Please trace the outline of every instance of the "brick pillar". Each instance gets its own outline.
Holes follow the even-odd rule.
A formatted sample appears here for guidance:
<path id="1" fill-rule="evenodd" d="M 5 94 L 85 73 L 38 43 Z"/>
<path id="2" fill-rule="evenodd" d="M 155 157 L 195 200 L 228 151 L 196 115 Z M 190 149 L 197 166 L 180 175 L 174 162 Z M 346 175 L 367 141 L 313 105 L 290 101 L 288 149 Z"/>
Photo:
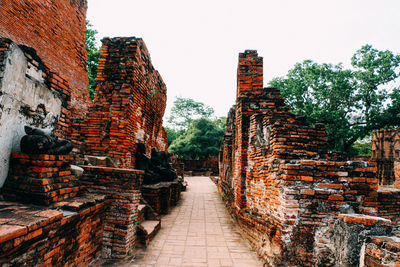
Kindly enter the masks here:
<path id="1" fill-rule="evenodd" d="M 243 53 L 239 53 L 239 61 L 237 73 L 237 98 L 243 97 L 250 92 L 250 94 L 261 93 L 263 88 L 263 57 L 258 57 L 257 50 L 247 50 Z"/>
<path id="2" fill-rule="evenodd" d="M 236 136 L 234 141 L 236 149 L 234 175 L 235 199 L 237 208 L 246 208 L 246 181 L 247 159 L 248 140 L 250 116 L 254 111 L 251 110 L 251 100 L 253 100 L 255 96 L 262 94 L 263 90 L 263 58 L 258 56 L 257 51 L 253 50 L 246 50 L 245 52 L 239 54 L 239 58 L 237 80 L 237 95 L 235 121 L 235 128 Z"/>

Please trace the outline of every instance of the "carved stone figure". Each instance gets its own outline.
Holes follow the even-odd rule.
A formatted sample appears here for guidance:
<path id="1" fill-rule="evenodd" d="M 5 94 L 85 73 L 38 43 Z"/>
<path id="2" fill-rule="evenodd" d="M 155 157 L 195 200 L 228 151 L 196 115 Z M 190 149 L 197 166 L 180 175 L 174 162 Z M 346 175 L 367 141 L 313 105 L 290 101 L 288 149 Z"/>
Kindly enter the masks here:
<path id="1" fill-rule="evenodd" d="M 144 184 L 153 184 L 158 183 L 161 181 L 160 177 L 158 173 L 153 172 L 151 160 L 145 155 L 145 146 L 143 143 L 139 143 L 137 147 L 136 159 L 135 164 L 135 168 L 140 170 L 144 170 L 145 172 L 143 183 Z"/>
<path id="2" fill-rule="evenodd" d="M 154 184 L 159 182 L 163 182 L 172 181 L 177 178 L 176 172 L 169 166 L 168 159 L 168 154 L 163 151 L 157 152 L 153 147 L 150 160 L 145 154 L 145 146 L 143 143 L 139 143 L 137 149 L 136 159 L 135 166 L 136 169 L 144 170 L 145 174 L 143 184 Z"/>
<path id="3" fill-rule="evenodd" d="M 43 154 L 60 155 L 64 155 L 68 154 L 72 151 L 73 147 L 73 143 L 67 140 L 58 139 L 58 137 L 52 134 L 47 134 L 43 131 L 39 129 L 33 128 L 29 126 L 25 126 L 24 129 L 27 135 L 23 136 L 20 143 L 21 151 L 27 154 Z"/>
<path id="4" fill-rule="evenodd" d="M 157 152 L 153 147 L 151 155 L 151 160 L 152 166 L 154 171 L 160 175 L 161 179 L 161 181 L 172 181 L 177 178 L 177 174 L 176 173 L 170 166 L 168 160 L 169 155 L 165 152 L 163 151 Z"/>

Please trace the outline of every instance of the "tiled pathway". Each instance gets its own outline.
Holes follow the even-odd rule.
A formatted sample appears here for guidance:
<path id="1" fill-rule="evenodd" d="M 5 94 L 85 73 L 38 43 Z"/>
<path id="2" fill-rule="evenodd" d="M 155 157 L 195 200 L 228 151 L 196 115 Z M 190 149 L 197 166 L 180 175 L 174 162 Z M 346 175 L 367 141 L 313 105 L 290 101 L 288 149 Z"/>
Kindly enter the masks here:
<path id="1" fill-rule="evenodd" d="M 254 251 L 252 251 L 246 240 L 240 235 L 236 226 L 227 211 L 217 191 L 216 187 L 208 177 L 186 177 L 189 184 L 187 191 L 182 193 L 182 198 L 177 206 L 172 208 L 170 214 L 162 217 L 162 228 L 146 250 L 138 254 L 136 258 L 127 266 L 193 266 L 197 267 L 204 266 L 248 266 L 255 267 L 263 265 Z"/>

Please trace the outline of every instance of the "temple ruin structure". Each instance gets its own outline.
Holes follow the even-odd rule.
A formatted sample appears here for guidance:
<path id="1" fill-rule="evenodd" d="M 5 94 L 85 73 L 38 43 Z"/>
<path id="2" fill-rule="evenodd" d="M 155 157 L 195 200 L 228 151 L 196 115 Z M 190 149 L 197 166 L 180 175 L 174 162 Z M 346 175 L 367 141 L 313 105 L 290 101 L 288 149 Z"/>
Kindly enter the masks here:
<path id="1" fill-rule="evenodd" d="M 152 151 L 167 151 L 166 133 L 161 123 L 166 104 L 166 87 L 160 75 L 152 65 L 149 53 L 143 40 L 135 37 L 103 38 L 99 63 L 95 98 L 93 102 L 89 99 L 85 43 L 86 0 L 60 1 L 2 1 L 0 29 L 0 265 L 23 266 L 87 266 L 100 259 L 123 260 L 133 256 L 137 247 L 146 247 L 160 228 L 160 213 L 167 213 L 171 205 L 176 205 L 180 197 L 181 183 L 176 180 L 143 186 L 144 171 L 135 169 L 135 157 L 138 143 L 143 143 L 148 157 Z M 41 129 L 42 136 L 51 136 L 72 141 L 75 149 L 68 155 L 21 153 L 20 142 L 26 126 Z"/>
<path id="2" fill-rule="evenodd" d="M 361 262 L 365 266 L 377 266 L 376 262 L 388 263 L 399 262 L 399 254 L 373 236 L 386 236 L 386 241 L 394 244 L 399 241 L 392 231 L 391 219 L 394 224 L 399 213 L 399 190 L 378 190 L 378 183 L 376 162 L 360 161 L 349 161 L 341 154 L 328 152 L 326 133 L 323 124 L 308 125 L 304 118 L 293 115 L 285 104 L 279 90 L 272 88 L 263 88 L 263 59 L 252 49 L 239 54 L 236 102 L 229 112 L 225 133 L 219 159 L 219 178 L 218 185 L 222 195 L 252 245 L 270 266 L 358 266 Z"/>

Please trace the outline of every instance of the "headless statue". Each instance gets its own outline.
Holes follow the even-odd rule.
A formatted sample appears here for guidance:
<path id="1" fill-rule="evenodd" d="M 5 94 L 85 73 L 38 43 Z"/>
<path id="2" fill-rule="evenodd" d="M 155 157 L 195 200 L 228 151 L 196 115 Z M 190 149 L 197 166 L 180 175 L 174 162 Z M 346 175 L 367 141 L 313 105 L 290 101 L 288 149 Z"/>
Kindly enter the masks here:
<path id="1" fill-rule="evenodd" d="M 162 151 L 158 152 L 153 148 L 152 151 L 151 160 L 153 168 L 154 171 L 160 174 L 161 180 L 166 182 L 171 181 L 172 181 L 177 178 L 177 174 L 176 173 L 170 166 L 168 160 L 169 156 L 166 152 Z"/>
<path id="2" fill-rule="evenodd" d="M 43 131 L 39 129 L 33 128 L 29 126 L 25 126 L 24 128 L 27 135 L 23 136 L 20 143 L 21 151 L 27 154 L 41 154 L 60 155 L 64 155 L 68 154 L 72 151 L 73 147 L 73 143 L 67 140 L 58 139 L 58 137 L 52 134 L 47 134 Z"/>
<path id="3" fill-rule="evenodd" d="M 168 153 L 161 151 L 157 152 L 153 147 L 150 160 L 145 154 L 145 145 L 142 143 L 138 143 L 137 150 L 135 166 L 136 169 L 144 170 L 145 174 L 143 184 L 153 184 L 168 181 L 172 181 L 177 178 L 176 172 L 170 168 L 168 161 Z"/>
<path id="4" fill-rule="evenodd" d="M 145 154 L 146 151 L 145 146 L 142 142 L 137 145 L 137 151 L 136 155 L 135 168 L 140 170 L 144 170 L 145 172 L 143 183 L 144 184 L 148 185 L 149 184 L 155 184 L 160 182 L 161 180 L 159 174 L 154 172 L 153 170 L 151 161 Z"/>

